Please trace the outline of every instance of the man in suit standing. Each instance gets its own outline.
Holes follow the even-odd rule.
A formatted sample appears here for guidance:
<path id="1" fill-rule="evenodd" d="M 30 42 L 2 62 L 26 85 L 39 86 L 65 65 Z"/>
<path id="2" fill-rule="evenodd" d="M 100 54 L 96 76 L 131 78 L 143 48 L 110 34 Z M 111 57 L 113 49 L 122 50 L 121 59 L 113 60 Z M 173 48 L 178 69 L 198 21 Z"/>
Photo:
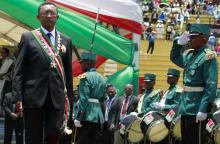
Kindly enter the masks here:
<path id="1" fill-rule="evenodd" d="M 207 136 L 205 136 L 207 119 L 207 115 L 211 110 L 211 106 L 215 99 L 216 95 L 217 84 L 218 76 L 218 65 L 216 56 L 216 52 L 210 50 L 207 46 L 208 37 L 210 33 L 209 25 L 201 24 L 192 24 L 190 34 L 189 32 L 185 32 L 178 38 L 174 40 L 172 49 L 170 55 L 171 61 L 180 67 L 184 69 L 183 78 L 183 93 L 181 96 L 180 110 L 181 118 L 181 126 L 182 144 L 205 144 Z M 183 53 L 183 49 L 185 48 L 188 43 L 191 49 Z"/>
<path id="2" fill-rule="evenodd" d="M 120 115 L 119 119 L 122 120 L 125 116 L 130 114 L 130 113 L 135 111 L 137 107 L 138 102 L 138 98 L 137 97 L 133 95 L 133 85 L 131 84 L 126 84 L 125 88 L 125 92 L 123 97 L 120 97 L 120 113 L 119 117 Z"/>
<path id="3" fill-rule="evenodd" d="M 124 117 L 130 114 L 130 113 L 135 111 L 137 107 L 138 102 L 138 98 L 137 97 L 133 95 L 133 85 L 131 84 L 126 84 L 125 86 L 125 90 L 124 90 L 125 92 L 123 97 L 122 95 L 119 99 L 119 103 L 120 107 L 119 112 L 119 118 L 118 116 L 119 122 L 123 119 L 124 119 Z M 117 129 L 115 133 L 115 144 L 119 144 L 124 143 L 124 141 L 120 135 L 119 129 Z"/>
<path id="4" fill-rule="evenodd" d="M 58 8 L 53 3 L 45 2 L 40 5 L 38 9 L 38 13 L 37 17 L 41 24 L 41 28 L 22 34 L 18 49 L 18 53 L 15 65 L 13 79 L 13 95 L 15 98 L 17 112 L 24 110 L 25 120 L 26 139 L 26 143 L 31 144 L 41 144 L 45 143 L 50 144 L 56 144 L 59 142 L 60 136 L 64 128 L 64 124 L 66 123 L 67 116 L 65 111 L 66 97 L 64 93 L 65 89 L 67 89 L 67 94 L 69 99 L 70 109 L 72 111 L 73 97 L 73 89 L 72 66 L 72 46 L 71 39 L 63 35 L 55 28 L 55 24 L 58 18 Z M 71 126 L 72 113 L 70 110 L 68 126 Z"/>
<path id="5" fill-rule="evenodd" d="M 105 98 L 106 81 L 102 75 L 97 72 L 95 68 L 96 56 L 94 53 L 90 52 L 83 52 L 81 55 L 80 62 L 82 70 L 85 73 L 80 76 L 80 81 L 78 93 L 79 99 L 77 106 L 77 109 L 75 118 L 74 123 L 77 128 L 76 137 L 76 144 L 102 144 L 100 137 L 102 131 L 102 127 L 104 123 L 104 117 L 103 113 L 102 108 Z"/>
<path id="6" fill-rule="evenodd" d="M 105 120 L 104 127 L 103 137 L 104 139 L 104 144 L 114 144 L 114 133 L 118 124 L 119 105 L 119 99 L 116 95 L 116 90 L 114 86 L 110 85 L 108 85 L 107 88 L 107 99 L 104 103 Z"/>
<path id="7" fill-rule="evenodd" d="M 4 144 L 11 144 L 13 133 L 14 129 L 15 130 L 16 138 L 16 144 L 23 144 L 23 131 L 24 127 L 23 120 L 23 114 L 16 111 L 15 106 L 14 98 L 12 97 L 12 93 L 10 92 L 5 94 L 5 98 L 3 104 L 3 106 L 5 111 L 5 115 L 4 132 Z"/>

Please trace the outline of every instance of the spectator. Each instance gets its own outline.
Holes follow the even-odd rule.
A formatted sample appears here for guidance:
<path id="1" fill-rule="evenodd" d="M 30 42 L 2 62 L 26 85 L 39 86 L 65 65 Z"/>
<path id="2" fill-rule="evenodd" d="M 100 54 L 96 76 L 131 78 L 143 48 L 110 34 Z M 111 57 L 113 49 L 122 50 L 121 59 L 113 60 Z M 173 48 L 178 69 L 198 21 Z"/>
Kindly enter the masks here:
<path id="1" fill-rule="evenodd" d="M 163 23 L 164 25 L 166 22 L 166 15 L 164 11 L 162 11 L 159 16 L 159 21 L 160 19 Z"/>
<path id="2" fill-rule="evenodd" d="M 151 21 L 154 25 L 157 21 L 158 19 L 158 14 L 155 8 L 154 11 L 152 13 L 151 17 Z"/>
<path id="3" fill-rule="evenodd" d="M 158 39 L 162 39 L 163 37 L 164 26 L 161 20 L 158 20 L 158 22 L 156 26 L 157 36 Z"/>
<path id="4" fill-rule="evenodd" d="M 10 52 L 8 48 L 4 47 L 3 47 L 0 52 L 2 58 L 1 61 L 2 63 L 0 69 L 0 90 L 1 106 L 2 106 L 4 99 L 3 86 L 6 91 L 7 88 L 9 79 L 11 72 L 11 67 L 13 63 L 13 60 L 8 56 L 10 56 Z M 3 109 L 1 108 L 0 114 L 3 115 Z"/>
<path id="5" fill-rule="evenodd" d="M 152 33 L 151 32 L 148 38 L 149 44 L 147 51 L 147 55 L 151 49 L 150 55 L 151 54 L 152 54 L 154 50 L 154 46 L 155 42 L 154 34 Z"/>
<path id="6" fill-rule="evenodd" d="M 219 57 L 220 54 L 220 44 L 218 43 L 215 49 L 216 52 Z"/>
<path id="7" fill-rule="evenodd" d="M 215 41 L 216 41 L 215 37 L 213 33 L 210 33 L 210 35 L 208 41 L 208 45 L 211 50 L 214 50 L 215 45 Z"/>
<path id="8" fill-rule="evenodd" d="M 171 34 L 173 30 L 173 28 L 171 24 L 169 22 L 166 29 L 166 40 L 170 40 Z"/>
<path id="9" fill-rule="evenodd" d="M 4 132 L 4 144 L 11 144 L 13 132 L 15 129 L 16 140 L 16 144 L 23 144 L 23 131 L 24 127 L 23 120 L 23 113 L 21 112 L 16 111 L 15 106 L 15 101 L 13 97 L 11 92 L 5 95 L 5 100 L 4 98 L 3 106 L 5 111 L 5 115 Z"/>

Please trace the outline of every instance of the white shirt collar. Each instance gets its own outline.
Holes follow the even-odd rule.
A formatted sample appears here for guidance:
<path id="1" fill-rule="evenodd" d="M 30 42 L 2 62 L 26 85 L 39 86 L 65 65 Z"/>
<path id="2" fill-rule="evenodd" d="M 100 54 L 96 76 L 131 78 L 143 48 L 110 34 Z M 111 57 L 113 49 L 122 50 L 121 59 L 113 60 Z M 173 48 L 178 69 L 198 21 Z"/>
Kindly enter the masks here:
<path id="1" fill-rule="evenodd" d="M 46 35 L 49 33 L 51 33 L 54 38 L 55 38 L 55 28 L 50 32 L 47 30 L 42 26 L 41 27 L 41 28 Z"/>

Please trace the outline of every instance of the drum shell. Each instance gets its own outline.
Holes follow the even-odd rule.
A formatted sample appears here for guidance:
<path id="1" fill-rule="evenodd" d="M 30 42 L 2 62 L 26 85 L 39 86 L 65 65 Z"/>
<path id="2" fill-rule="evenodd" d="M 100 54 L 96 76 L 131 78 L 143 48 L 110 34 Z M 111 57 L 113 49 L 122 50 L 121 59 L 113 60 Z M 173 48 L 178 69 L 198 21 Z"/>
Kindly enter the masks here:
<path id="1" fill-rule="evenodd" d="M 129 126 L 133 123 L 131 122 L 134 122 L 137 118 L 137 117 L 133 115 L 129 115 L 127 116 L 121 120 L 119 126 L 120 130 L 120 134 L 124 139 L 125 137 L 126 135 L 127 137 L 128 131 Z M 124 134 L 121 132 L 124 131 Z"/>
<path id="2" fill-rule="evenodd" d="M 148 113 L 143 117 L 143 119 L 141 123 L 141 129 L 144 134 L 146 134 L 147 138 L 152 142 L 159 142 L 163 140 L 168 134 L 169 132 L 164 123 L 164 118 L 163 114 L 153 111 L 152 111 Z M 152 123 L 151 121 L 148 125 L 145 121 L 145 118 L 150 115 L 153 117 L 153 118 Z M 152 137 L 152 131 L 155 131 L 155 127 L 156 129 L 158 128 L 162 128 L 161 131 L 159 130 L 161 134 L 160 136 L 157 132 L 154 137 L 153 135 Z"/>

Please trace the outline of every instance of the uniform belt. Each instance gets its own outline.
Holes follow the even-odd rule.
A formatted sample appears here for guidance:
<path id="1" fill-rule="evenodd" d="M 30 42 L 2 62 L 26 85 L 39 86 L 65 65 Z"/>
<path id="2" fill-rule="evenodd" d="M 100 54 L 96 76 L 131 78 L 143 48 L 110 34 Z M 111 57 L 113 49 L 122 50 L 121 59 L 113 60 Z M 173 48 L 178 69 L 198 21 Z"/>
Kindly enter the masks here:
<path id="1" fill-rule="evenodd" d="M 195 87 L 185 86 L 183 88 L 185 93 L 186 92 L 202 92 L 204 89 L 204 87 Z"/>
<path id="2" fill-rule="evenodd" d="M 99 103 L 99 100 L 97 99 L 92 98 L 88 98 L 88 102 L 97 103 Z"/>

